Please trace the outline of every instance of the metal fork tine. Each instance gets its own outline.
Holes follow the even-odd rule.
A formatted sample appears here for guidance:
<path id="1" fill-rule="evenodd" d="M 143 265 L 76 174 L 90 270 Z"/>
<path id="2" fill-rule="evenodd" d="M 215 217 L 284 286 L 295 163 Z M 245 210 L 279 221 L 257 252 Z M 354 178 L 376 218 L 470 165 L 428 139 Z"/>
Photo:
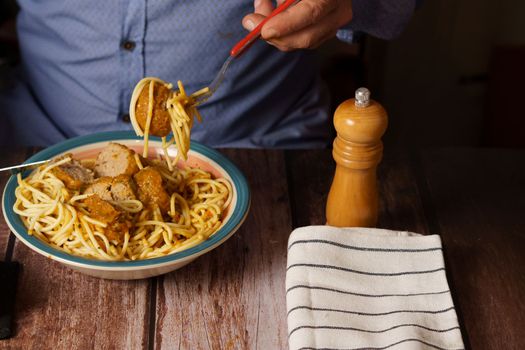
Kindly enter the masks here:
<path id="1" fill-rule="evenodd" d="M 207 101 L 215 92 L 223 81 L 225 76 L 225 74 L 230 64 L 234 57 L 233 56 L 229 56 L 223 64 L 220 70 L 217 75 L 211 83 L 210 82 L 209 88 L 209 92 L 200 96 L 196 98 L 195 103 L 196 107 L 197 106 Z"/>

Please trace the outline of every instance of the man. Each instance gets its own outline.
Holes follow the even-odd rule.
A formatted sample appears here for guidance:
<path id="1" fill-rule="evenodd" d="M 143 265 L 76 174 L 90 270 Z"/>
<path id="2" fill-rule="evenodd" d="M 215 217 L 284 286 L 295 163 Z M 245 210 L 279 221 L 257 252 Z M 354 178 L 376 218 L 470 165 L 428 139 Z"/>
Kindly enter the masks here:
<path id="1" fill-rule="evenodd" d="M 3 142 L 45 146 L 74 136 L 102 131 L 130 129 L 128 110 L 131 93 L 136 83 L 144 76 L 155 76 L 170 82 L 182 81 L 190 92 L 207 86 L 217 73 L 233 45 L 246 34 L 240 24 L 250 31 L 274 9 L 271 0 L 240 1 L 181 0 L 163 1 L 96 1 L 68 0 L 48 2 L 19 0 L 20 10 L 17 24 L 22 62 L 13 78 L 12 87 L 0 93 L 0 116 L 5 124 Z M 291 8 L 272 19 L 263 27 L 261 40 L 231 64 L 224 82 L 214 96 L 200 109 L 205 121 L 194 126 L 191 138 L 216 147 L 320 147 L 326 145 L 329 126 L 327 107 L 329 99 L 323 89 L 311 52 L 297 49 L 314 48 L 334 35 L 350 41 L 354 32 L 362 32 L 388 39 L 398 35 L 413 13 L 416 0 L 302 0 Z"/>

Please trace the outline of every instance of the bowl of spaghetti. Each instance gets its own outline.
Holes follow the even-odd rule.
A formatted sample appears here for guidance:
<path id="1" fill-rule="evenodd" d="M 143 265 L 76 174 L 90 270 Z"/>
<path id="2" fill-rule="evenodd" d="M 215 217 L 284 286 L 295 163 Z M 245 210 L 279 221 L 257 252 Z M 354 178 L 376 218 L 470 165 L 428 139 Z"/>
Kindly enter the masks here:
<path id="1" fill-rule="evenodd" d="M 89 275 L 110 279 L 140 279 L 167 273 L 183 266 L 220 245 L 235 233 L 247 216 L 250 203 L 250 192 L 246 179 L 236 166 L 219 152 L 193 141 L 185 159 L 178 159 L 173 148 L 168 155 L 160 137 L 150 137 L 147 157 L 139 156 L 144 146 L 143 139 L 129 131 L 118 131 L 77 137 L 49 147 L 29 158 L 27 162 L 51 160 L 34 170 L 11 176 L 4 189 L 2 207 L 7 224 L 19 240 L 38 253 Z M 119 170 L 119 163 L 126 154 L 135 156 L 129 158 L 129 164 Z M 168 168 L 162 158 L 167 156 L 178 161 Z M 115 149 L 128 150 L 121 154 L 116 153 Z"/>

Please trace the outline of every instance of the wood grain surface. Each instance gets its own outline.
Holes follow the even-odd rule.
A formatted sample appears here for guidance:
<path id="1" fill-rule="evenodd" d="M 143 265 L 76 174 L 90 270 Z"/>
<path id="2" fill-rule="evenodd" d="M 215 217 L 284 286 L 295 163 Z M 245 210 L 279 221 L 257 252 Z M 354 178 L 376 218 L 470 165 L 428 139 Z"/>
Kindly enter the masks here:
<path id="1" fill-rule="evenodd" d="M 334 170 L 334 164 L 329 150 L 301 151 L 223 150 L 246 175 L 252 190 L 252 204 L 249 216 L 239 231 L 221 246 L 178 271 L 152 279 L 136 281 L 110 281 L 92 278 L 66 268 L 33 252 L 12 238 L 9 250 L 8 230 L 4 222 L 0 221 L 0 252 L 4 258 L 19 261 L 22 265 L 17 294 L 15 337 L 0 342 L 1 349 L 287 349 L 287 335 L 284 285 L 286 264 L 286 242 L 293 227 L 325 223 L 325 203 Z M 454 150 L 427 151 L 419 153 L 386 151 L 378 170 L 380 196 L 379 227 L 427 234 L 436 233 L 442 236 L 448 274 L 467 348 L 480 349 L 524 349 L 525 343 L 520 336 L 525 326 L 525 304 L 521 295 L 525 289 L 525 152 L 508 150 Z M 0 151 L 0 164 L 7 165 L 25 159 L 32 150 Z M 0 174 L 2 189 L 7 176 Z"/>
<path id="2" fill-rule="evenodd" d="M 456 305 L 459 310 L 463 328 L 472 349 L 525 349 L 523 334 L 525 327 L 525 302 L 523 295 L 525 288 L 525 151 L 476 149 L 464 150 L 451 149 L 423 152 L 421 156 L 422 170 L 429 187 L 430 198 L 426 199 L 433 208 L 438 232 L 442 237 L 448 274 Z"/>

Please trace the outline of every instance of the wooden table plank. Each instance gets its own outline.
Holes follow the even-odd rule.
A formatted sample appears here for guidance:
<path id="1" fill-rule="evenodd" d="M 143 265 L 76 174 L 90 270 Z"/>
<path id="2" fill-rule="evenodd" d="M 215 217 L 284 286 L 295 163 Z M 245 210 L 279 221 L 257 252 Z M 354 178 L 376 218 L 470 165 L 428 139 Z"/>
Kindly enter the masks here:
<path id="1" fill-rule="evenodd" d="M 119 348 L 134 349 L 146 348 L 147 342 L 149 287 L 149 280 L 131 281 L 111 281 L 90 277 L 69 269 L 32 251 L 17 240 L 12 260 L 19 261 L 22 265 L 17 292 L 15 337 L 3 341 L 0 345 L 15 349 L 29 349 L 33 348 L 52 349 L 115 349 Z"/>
<path id="2" fill-rule="evenodd" d="M 427 234 L 428 229 L 415 177 L 412 170 L 412 165 L 407 151 L 386 151 L 384 158 L 378 169 L 378 186 L 380 199 L 379 220 L 378 227 L 397 230 L 404 230 Z M 325 212 L 326 201 L 335 170 L 335 163 L 331 155 L 331 150 L 313 150 L 309 151 L 287 151 L 287 165 L 292 207 L 295 227 L 311 225 L 324 225 L 326 221 Z"/>
<path id="3" fill-rule="evenodd" d="M 286 247 L 291 224 L 283 153 L 278 151 L 254 151 L 232 150 L 223 152 L 232 159 L 246 175 L 252 191 L 252 204 L 249 216 L 239 231 L 220 247 L 186 267 L 160 278 L 158 285 L 155 349 L 283 349 L 287 347 L 287 336 L 285 294 Z"/>
<path id="4" fill-rule="evenodd" d="M 67 268 L 32 251 L 17 240 L 12 260 L 19 261 L 22 265 L 16 297 L 15 322 L 15 337 L 2 341 L 1 346 L 15 349 L 145 349 L 147 344 L 149 313 L 149 280 L 129 281 L 110 281 L 87 276 Z"/>
<path id="5" fill-rule="evenodd" d="M 525 284 L 525 151 L 512 150 L 453 149 L 423 152 L 422 162 L 438 224 L 441 232 L 450 281 L 456 297 L 455 301 L 462 313 L 463 325 L 473 349 L 525 349 L 525 340 L 522 335 L 525 325 L 525 301 L 523 297 Z"/>
<path id="6" fill-rule="evenodd" d="M 11 149 L 4 149 L 1 151 L 0 162 L 0 168 L 21 163 L 26 157 L 26 150 L 23 148 L 13 148 Z M 10 231 L 6 223 L 2 212 L 0 212 L 0 254 L 1 260 L 6 259 L 10 259 L 10 256 L 7 257 L 5 256 L 8 244 L 10 233 Z M 0 172 L 0 187 L 2 194 L 4 189 L 5 185 L 11 174 L 10 172 Z"/>
<path id="7" fill-rule="evenodd" d="M 326 222 L 325 212 L 326 200 L 335 169 L 335 164 L 332 159 L 330 150 L 326 149 L 322 150 L 295 150 L 286 152 L 286 162 L 287 176 L 290 194 L 290 203 L 292 212 L 294 228 L 309 225 L 324 225 Z"/>

